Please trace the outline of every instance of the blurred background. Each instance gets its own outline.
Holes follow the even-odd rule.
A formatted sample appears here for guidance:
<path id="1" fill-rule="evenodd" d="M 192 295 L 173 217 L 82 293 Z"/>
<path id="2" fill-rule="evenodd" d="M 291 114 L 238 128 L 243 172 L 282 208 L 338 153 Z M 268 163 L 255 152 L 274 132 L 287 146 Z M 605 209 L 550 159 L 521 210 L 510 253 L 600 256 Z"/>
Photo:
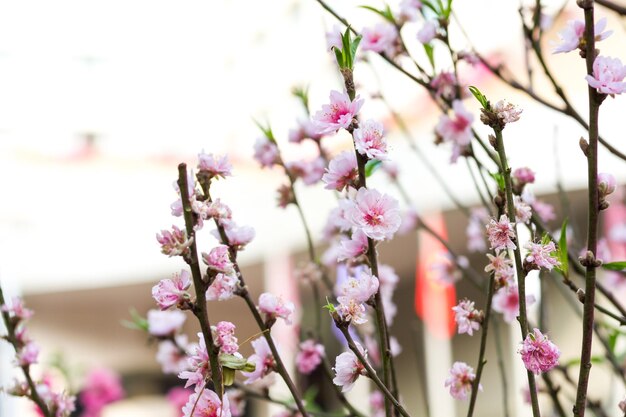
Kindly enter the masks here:
<path id="1" fill-rule="evenodd" d="M 149 0 L 69 1 L 26 0 L 0 3 L 0 188 L 4 202 L 0 207 L 0 283 L 11 295 L 22 295 L 36 314 L 29 324 L 32 336 L 42 347 L 41 364 L 61 364 L 80 380 L 90 369 L 106 367 L 120 373 L 127 396 L 104 411 L 103 417 L 141 416 L 178 417 L 163 395 L 180 381 L 163 376 L 155 359 L 156 347 L 144 334 L 121 326 L 132 308 L 142 315 L 155 306 L 150 287 L 184 267 L 181 260 L 162 256 L 154 234 L 180 220 L 171 218 L 169 205 L 177 198 L 173 188 L 179 161 L 194 166 L 198 152 L 227 154 L 234 166 L 234 177 L 216 184 L 214 194 L 231 206 L 237 222 L 255 227 L 258 236 L 239 257 L 253 297 L 271 288 L 296 302 L 305 322 L 313 314 L 310 293 L 299 292 L 291 271 L 305 256 L 305 237 L 295 209 L 277 209 L 275 189 L 283 182 L 282 170 L 262 170 L 252 158 L 254 140 L 261 134 L 252 119 L 270 123 L 288 161 L 315 154 L 315 146 L 287 144 L 287 131 L 307 116 L 290 89 L 308 85 L 313 112 L 327 102 L 329 91 L 342 85 L 325 41 L 325 33 L 337 23 L 313 0 L 249 1 L 238 0 L 182 1 Z M 372 54 L 368 63 L 357 64 L 355 76 L 361 96 L 367 98 L 362 114 L 385 122 L 392 159 L 399 164 L 402 185 L 409 191 L 418 212 L 440 225 L 455 250 L 467 255 L 465 230 L 468 221 L 443 192 L 395 124 L 387 106 L 370 97 L 380 91 L 407 123 L 412 137 L 461 202 L 471 207 L 480 203 L 465 161 L 449 165 L 449 150 L 432 144 L 439 112 L 422 89 Z M 414 232 L 380 246 L 381 261 L 394 267 L 401 279 L 395 300 L 400 311 L 392 329 L 404 349 L 398 358 L 403 400 L 420 415 L 429 407 L 433 417 L 463 414 L 466 403 L 453 404 L 443 386 L 450 364 L 457 359 L 475 365 L 479 339 L 437 331 L 427 325 L 432 314 L 449 314 L 448 304 L 416 317 L 415 280 L 420 270 L 433 272 L 420 262 L 420 248 L 430 248 L 428 241 Z M 491 99 L 505 98 L 525 108 L 521 121 L 506 129 L 507 150 L 513 167 L 530 166 L 536 173 L 535 195 L 554 205 L 559 219 L 564 211 L 557 193 L 558 182 L 570 199 L 569 214 L 574 228 L 584 229 L 586 210 L 586 161 L 577 144 L 585 131 L 574 121 L 529 100 L 503 84 L 478 65 L 460 74 L 463 83 L 477 85 Z M 494 0 L 454 0 L 455 13 L 472 44 L 453 24 L 452 43 L 462 50 L 472 46 L 494 62 L 504 62 L 521 80 L 526 76 L 525 57 L 517 3 Z M 487 398 L 510 397 L 514 415 L 529 415 L 522 398 L 523 371 L 514 354 L 519 331 L 515 323 L 502 327 L 510 357 L 506 364 L 514 378 L 503 388 L 494 362 L 487 365 L 477 415 L 502 416 L 501 403 Z M 579 322 L 559 291 L 559 280 L 533 280 L 530 284 L 537 296 L 549 299 L 550 334 L 568 360 L 578 356 Z M 585 115 L 587 95 L 583 61 L 574 53 L 548 56 L 548 62 L 577 109 Z M 319 247 L 327 212 L 335 205 L 335 197 L 320 185 L 299 188 L 302 205 Z M 257 331 L 239 299 L 209 305 L 212 320 L 233 320 L 241 341 Z M 602 136 L 625 152 L 622 124 L 623 96 L 602 105 Z M 620 399 L 624 388 L 603 364 L 593 371 L 590 394 L 610 404 Z M 357 28 L 375 24 L 381 17 L 356 6 L 366 3 L 380 8 L 378 1 L 330 1 Z M 603 53 L 618 57 L 623 51 L 624 23 L 600 8 L 599 17 L 607 16 L 614 35 L 602 43 Z M 31 405 L 0 393 L 0 416 L 32 416 Z M 568 19 L 582 17 L 573 0 L 549 27 L 544 39 L 553 41 Z M 601 148 L 600 171 L 613 173 L 622 184 L 626 177 L 623 162 Z M 0 378 L 6 384 L 12 380 L 11 349 L 0 343 Z M 298 327 L 276 329 L 287 354 L 296 348 Z M 419 61 L 427 62 L 415 41 L 416 24 L 407 24 L 402 32 Z M 322 142 L 331 155 L 351 145 L 346 134 Z M 460 282 L 455 297 L 470 297 L 482 306 L 482 296 L 472 287 Z M 351 395 L 367 411 L 368 384 L 361 380 Z M 556 95 L 539 75 L 533 88 L 552 101 Z M 373 184 L 396 196 L 382 175 L 375 174 Z M 247 415 L 267 415 L 264 404 L 250 404 Z M 561 8 L 563 1 L 544 1 L 548 16 Z M 198 329 L 191 319 L 185 328 L 192 339 Z M 484 266 L 483 255 L 469 257 L 478 269 Z M 478 117 L 478 103 L 468 100 L 465 105 Z M 440 48 L 442 69 L 446 69 L 444 47 Z M 623 288 L 615 288 L 617 296 L 626 301 Z M 488 357 L 492 357 L 496 346 L 488 345 Z M 572 244 L 578 250 L 585 240 Z M 339 344 L 328 351 L 339 353 Z M 558 220 L 549 226 L 559 230 Z"/>

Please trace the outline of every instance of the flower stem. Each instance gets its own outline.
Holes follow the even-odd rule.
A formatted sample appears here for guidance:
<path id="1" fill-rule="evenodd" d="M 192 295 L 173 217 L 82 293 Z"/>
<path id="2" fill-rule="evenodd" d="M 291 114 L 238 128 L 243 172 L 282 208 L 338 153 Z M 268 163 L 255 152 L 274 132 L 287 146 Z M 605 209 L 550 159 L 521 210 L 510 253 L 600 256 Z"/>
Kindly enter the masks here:
<path id="1" fill-rule="evenodd" d="M 583 332 L 579 376 L 577 388 L 576 401 L 573 411 L 576 417 L 583 417 L 585 413 L 585 408 L 588 384 L 591 366 L 591 354 L 594 324 L 596 280 L 596 261 L 595 256 L 597 252 L 599 207 L 597 174 L 598 170 L 598 119 L 601 97 L 594 88 L 588 85 L 589 115 L 589 143 L 585 153 L 588 160 L 588 218 L 587 241 L 587 255 L 585 261 L 586 270 L 585 277 L 585 295 L 583 311 Z M 584 9 L 585 21 L 586 63 L 587 74 L 592 74 L 594 61 L 596 56 L 594 26 L 594 0 L 583 0 L 578 2 L 579 6 Z"/>
<path id="2" fill-rule="evenodd" d="M 378 387 L 384 395 L 387 400 L 391 402 L 398 412 L 405 417 L 411 417 L 408 413 L 393 395 L 382 381 L 378 377 L 375 371 L 358 348 L 348 330 L 348 325 L 344 323 L 335 322 L 337 327 L 345 337 L 349 347 L 363 365 L 365 368 L 370 378 Z"/>
<path id="3" fill-rule="evenodd" d="M 520 325 L 522 340 L 525 338 L 529 331 L 526 307 L 525 274 L 523 269 L 517 227 L 514 227 L 516 239 L 516 247 L 514 254 L 518 283 L 519 311 L 519 316 L 518 318 Z M 516 221 L 511 178 L 511 171 L 508 165 L 501 129 L 494 129 L 496 140 L 496 145 L 500 162 L 501 173 L 504 177 L 506 195 L 507 209 L 509 221 L 515 225 Z M 540 417 L 540 412 L 537 395 L 535 378 L 533 372 L 527 371 L 528 382 L 530 393 L 532 408 L 534 417 Z"/>
<path id="4" fill-rule="evenodd" d="M 219 348 L 214 344 L 208 315 L 206 297 L 206 284 L 203 280 L 197 253 L 197 246 L 195 236 L 193 214 L 189 198 L 187 178 L 187 169 L 186 164 L 182 163 L 178 165 L 178 185 L 180 190 L 185 224 L 188 239 L 194 239 L 189 249 L 191 254 L 185 258 L 189 265 L 191 270 L 196 294 L 196 299 L 193 311 L 199 322 L 209 357 L 211 376 L 215 391 L 221 400 L 223 392 L 222 372 L 218 357 L 219 352 Z"/>
<path id="5" fill-rule="evenodd" d="M 30 366 L 20 366 L 30 390 L 28 397 L 38 406 L 44 417 L 53 417 L 53 416 L 48 407 L 37 391 L 36 386 L 30 374 Z M 16 326 L 9 316 L 8 312 L 2 311 L 2 315 L 3 321 L 8 333 L 6 339 L 14 348 L 17 353 L 18 350 L 18 342 L 15 334 Z M 0 285 L 0 307 L 6 305 L 6 303 L 2 289 Z"/>
<path id="6" fill-rule="evenodd" d="M 475 378 L 472 384 L 472 388 L 467 417 L 472 417 L 474 410 L 483 369 L 486 362 L 485 355 L 490 317 L 493 297 L 495 290 L 495 280 L 493 276 L 490 276 L 489 285 L 485 310 L 485 315 L 482 324 L 481 340 L 478 361 Z"/>

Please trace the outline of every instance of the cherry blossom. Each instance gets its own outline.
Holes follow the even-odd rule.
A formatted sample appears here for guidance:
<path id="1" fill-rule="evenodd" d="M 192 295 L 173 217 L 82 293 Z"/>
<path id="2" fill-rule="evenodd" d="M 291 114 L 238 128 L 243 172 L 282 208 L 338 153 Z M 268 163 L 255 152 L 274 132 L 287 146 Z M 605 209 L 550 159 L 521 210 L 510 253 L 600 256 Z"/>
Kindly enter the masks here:
<path id="1" fill-rule="evenodd" d="M 355 186 L 358 180 L 357 162 L 355 153 L 350 151 L 343 151 L 331 160 L 325 174 L 322 177 L 322 181 L 326 184 L 325 188 L 340 191 L 349 186 Z"/>
<path id="2" fill-rule="evenodd" d="M 300 343 L 299 348 L 300 349 L 296 356 L 296 365 L 299 371 L 304 374 L 310 374 L 322 362 L 322 358 L 325 353 L 325 347 L 311 338 Z"/>
<path id="3" fill-rule="evenodd" d="M 238 287 L 239 280 L 236 275 L 220 274 L 222 273 L 216 275 L 206 292 L 206 297 L 208 301 L 220 301 L 227 300 L 233 297 Z"/>
<path id="4" fill-rule="evenodd" d="M 572 51 L 579 48 L 584 40 L 585 26 L 585 22 L 581 20 L 569 20 L 565 28 L 559 32 L 559 36 L 561 39 L 560 44 L 555 44 L 553 51 L 554 54 L 559 53 L 564 53 Z M 595 40 L 600 41 L 605 39 L 611 35 L 613 31 L 604 32 L 607 22 L 606 18 L 603 18 L 595 23 L 594 28 Z"/>
<path id="5" fill-rule="evenodd" d="M 334 384 L 342 387 L 342 392 L 348 392 L 353 388 L 354 384 L 360 375 L 367 375 L 367 372 L 364 366 L 352 351 L 348 351 L 340 354 L 336 358 L 334 370 L 336 375 L 333 381 Z M 367 353 L 358 342 L 355 342 L 357 348 L 366 360 L 367 358 Z"/>
<path id="6" fill-rule="evenodd" d="M 148 331 L 151 335 L 159 337 L 160 336 L 168 336 L 177 333 L 184 323 L 186 319 L 186 315 L 182 312 L 177 310 L 169 311 L 149 310 L 147 314 L 148 327 Z"/>
<path id="7" fill-rule="evenodd" d="M 519 299 L 518 286 L 515 284 L 502 288 L 497 291 L 493 297 L 492 306 L 493 310 L 502 314 L 505 322 L 509 323 L 514 321 L 519 314 Z M 532 295 L 526 295 L 526 304 L 531 306 L 535 301 L 535 297 Z"/>
<path id="8" fill-rule="evenodd" d="M 248 378 L 243 382 L 247 385 L 263 378 L 274 370 L 276 365 L 272 352 L 266 339 L 263 336 L 256 339 L 251 342 L 255 353 L 248 358 L 248 362 L 255 364 L 255 370 L 250 372 L 242 372 L 242 375 Z"/>
<path id="9" fill-rule="evenodd" d="M 159 343 L 156 357 L 156 361 L 161 365 L 162 372 L 168 374 L 175 374 L 177 375 L 181 372 L 188 370 L 187 353 L 186 349 L 188 345 L 187 336 L 183 334 L 175 336 L 176 343 L 170 340 L 164 340 Z"/>
<path id="10" fill-rule="evenodd" d="M 354 232 L 350 238 L 344 238 L 339 242 L 340 248 L 337 258 L 339 262 L 346 260 L 355 259 L 362 255 L 366 255 L 368 248 L 368 241 L 367 236 L 363 231 L 359 229 Z"/>
<path id="11" fill-rule="evenodd" d="M 511 240 L 515 238 L 515 232 L 514 225 L 510 223 L 507 216 L 503 214 L 498 222 L 492 218 L 486 226 L 488 238 L 491 244 L 491 249 L 495 249 L 497 251 L 505 249 L 516 249 L 516 244 Z"/>
<path id="12" fill-rule="evenodd" d="M 361 32 L 362 38 L 360 45 L 361 51 L 371 51 L 379 53 L 386 53 L 392 57 L 394 56 L 394 49 L 398 34 L 396 29 L 391 23 L 379 23 L 372 28 L 368 27 L 363 28 Z"/>
<path id="13" fill-rule="evenodd" d="M 483 317 L 483 313 L 474 308 L 474 302 L 467 299 L 464 299 L 455 306 L 451 308 L 455 314 L 455 321 L 457 324 L 459 334 L 467 333 L 468 335 L 472 336 L 474 331 L 477 331 L 480 327 Z"/>
<path id="14" fill-rule="evenodd" d="M 271 140 L 265 136 L 257 138 L 257 139 L 254 145 L 254 158 L 260 163 L 263 168 L 270 167 L 280 162 L 279 151 L 275 143 Z"/>
<path id="15" fill-rule="evenodd" d="M 437 34 L 438 24 L 435 20 L 428 20 L 424 22 L 424 23 L 421 29 L 417 33 L 417 38 L 419 42 L 423 44 L 427 44 L 431 42 L 435 38 Z"/>
<path id="16" fill-rule="evenodd" d="M 199 162 L 197 167 L 200 172 L 204 172 L 208 173 L 211 177 L 224 178 L 227 176 L 231 176 L 232 166 L 229 162 L 226 155 L 219 157 L 215 156 L 212 154 L 208 154 L 201 152 L 198 156 Z"/>
<path id="17" fill-rule="evenodd" d="M 221 401 L 216 393 L 209 389 L 196 388 L 196 391 L 190 396 L 188 401 L 182 410 L 183 414 L 183 417 L 231 417 L 230 407 L 227 393 L 224 394 Z"/>
<path id="18" fill-rule="evenodd" d="M 337 91 L 331 91 L 330 96 L 330 104 L 323 105 L 321 110 L 314 115 L 312 120 L 318 134 L 329 134 L 336 133 L 339 129 L 343 128 L 347 129 L 351 125 L 353 120 L 356 116 L 363 104 L 363 100 L 357 97 L 352 101 L 345 92 L 341 93 Z"/>
<path id="19" fill-rule="evenodd" d="M 202 253 L 202 258 L 206 265 L 207 264 L 209 270 L 213 271 L 216 273 L 220 273 L 229 275 L 233 275 L 235 272 L 234 265 L 231 261 L 228 246 L 223 245 L 219 245 L 214 248 L 208 253 Z"/>
<path id="20" fill-rule="evenodd" d="M 190 298 L 190 296 L 186 290 L 191 286 L 190 273 L 186 270 L 181 270 L 180 274 L 175 274 L 172 279 L 164 279 L 152 288 L 152 295 L 161 310 L 165 310 L 181 302 Z"/>
<path id="21" fill-rule="evenodd" d="M 391 239 L 400 226 L 401 221 L 401 217 L 399 213 L 399 204 L 395 199 L 385 194 L 382 194 L 376 190 L 363 187 L 358 190 L 354 200 L 353 205 L 349 213 L 349 217 L 355 227 L 362 230 L 367 236 L 375 240 L 380 240 Z"/>
<path id="22" fill-rule="evenodd" d="M 80 402 L 84 408 L 82 416 L 87 417 L 99 417 L 105 406 L 111 403 L 121 400 L 125 394 L 121 382 L 121 377 L 116 373 L 108 369 L 102 368 L 98 368 L 89 372 L 87 376 L 82 390 L 79 396 Z"/>
<path id="23" fill-rule="evenodd" d="M 238 351 L 239 348 L 237 339 L 234 335 L 235 330 L 235 326 L 233 323 L 226 321 L 219 321 L 216 326 L 212 327 L 215 333 L 215 345 L 219 347 L 221 352 L 229 354 L 233 354 Z"/>
<path id="24" fill-rule="evenodd" d="M 626 91 L 626 82 L 623 81 L 626 76 L 626 68 L 618 58 L 599 56 L 594 60 L 593 67 L 593 74 L 585 77 L 588 83 L 591 87 L 596 89 L 599 93 L 611 95 L 620 94 Z"/>
<path id="25" fill-rule="evenodd" d="M 557 251 L 554 242 L 551 241 L 546 244 L 527 242 L 524 247 L 529 251 L 525 258 L 525 262 L 534 269 L 545 268 L 550 271 L 556 266 L 560 266 L 560 264 L 556 256 L 551 254 Z"/>
<path id="26" fill-rule="evenodd" d="M 527 369 L 537 375 L 548 371 L 556 366 L 561 353 L 557 346 L 548 339 L 539 329 L 535 328 L 532 333 L 529 333 L 523 342 L 519 351 L 525 366 Z"/>
<path id="27" fill-rule="evenodd" d="M 295 305 L 291 302 L 286 302 L 279 296 L 266 292 L 259 295 L 258 310 L 266 315 L 266 320 L 269 320 L 277 318 L 282 318 L 287 324 L 291 324 L 291 316 L 295 310 Z"/>
<path id="28" fill-rule="evenodd" d="M 356 150 L 362 155 L 366 156 L 370 159 L 374 159 L 383 160 L 387 159 L 387 145 L 386 141 L 383 137 L 383 125 L 379 122 L 372 120 L 368 120 L 361 124 L 359 128 L 355 129 L 353 133 L 354 142 Z"/>
<path id="29" fill-rule="evenodd" d="M 162 230 L 161 233 L 156 235 L 157 240 L 161 246 L 161 252 L 169 257 L 183 255 L 187 253 L 193 241 L 193 238 L 187 238 L 187 233 L 174 225 L 171 230 Z"/>
<path id="30" fill-rule="evenodd" d="M 520 119 L 521 114 L 524 110 L 517 106 L 507 102 L 506 100 L 500 100 L 494 105 L 492 109 L 499 119 L 505 124 L 516 122 Z"/>
<path id="31" fill-rule="evenodd" d="M 435 129 L 436 134 L 440 137 L 443 142 L 451 143 L 453 146 L 453 151 L 451 161 L 454 163 L 470 143 L 472 138 L 472 133 L 471 126 L 475 117 L 466 110 L 461 101 L 455 100 L 452 105 L 453 111 L 451 115 L 443 114 L 440 119 L 438 124 Z"/>
<path id="32" fill-rule="evenodd" d="M 449 391 L 452 397 L 458 400 L 466 400 L 471 392 L 473 382 L 476 376 L 472 367 L 463 362 L 459 362 L 455 362 L 450 370 L 450 375 L 445 382 L 445 386 L 449 387 Z M 478 388 L 482 390 L 482 385 L 480 384 Z"/>

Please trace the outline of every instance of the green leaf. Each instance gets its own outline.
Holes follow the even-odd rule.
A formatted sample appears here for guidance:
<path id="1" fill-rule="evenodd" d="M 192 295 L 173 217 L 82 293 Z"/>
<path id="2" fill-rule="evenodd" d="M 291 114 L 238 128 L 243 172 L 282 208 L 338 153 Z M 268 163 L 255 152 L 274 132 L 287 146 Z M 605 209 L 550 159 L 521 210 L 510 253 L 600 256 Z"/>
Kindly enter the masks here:
<path id="1" fill-rule="evenodd" d="M 221 353 L 218 357 L 219 361 L 223 368 L 226 368 L 234 370 L 239 370 L 247 372 L 251 372 L 255 370 L 255 364 L 253 363 L 247 362 L 247 359 L 230 354 Z"/>
<path id="2" fill-rule="evenodd" d="M 343 58 L 343 54 L 341 50 L 341 49 L 338 48 L 334 46 L 333 45 L 332 49 L 335 54 L 335 55 L 337 62 L 337 63 L 340 68 L 344 68 L 345 67 L 345 63 Z"/>
<path id="3" fill-rule="evenodd" d="M 478 88 L 474 86 L 470 86 L 469 89 L 470 91 L 479 102 L 484 109 L 489 109 L 489 102 L 487 99 Z"/>
<path id="4" fill-rule="evenodd" d="M 222 372 L 223 384 L 225 386 L 230 386 L 234 383 L 235 377 L 235 370 L 228 368 L 222 368 Z"/>
<path id="5" fill-rule="evenodd" d="M 122 320 L 121 324 L 125 327 L 134 330 L 148 331 L 148 321 L 144 318 L 133 308 L 129 312 L 131 316 L 131 321 L 126 320 Z"/>
<path id="6" fill-rule="evenodd" d="M 322 307 L 322 308 L 327 309 L 330 313 L 334 313 L 336 310 L 334 305 L 329 301 L 328 297 L 326 297 L 327 304 Z"/>
<path id="7" fill-rule="evenodd" d="M 425 6 L 430 9 L 438 16 L 440 15 L 440 11 L 435 8 L 428 0 L 422 0 L 421 3 Z"/>
<path id="8" fill-rule="evenodd" d="M 433 70 L 435 69 L 434 52 L 434 47 L 430 44 L 423 44 L 424 49 Z"/>
<path id="9" fill-rule="evenodd" d="M 616 262 L 612 262 L 604 264 L 602 264 L 602 268 L 613 271 L 622 271 L 626 269 L 626 261 L 618 261 Z"/>
<path id="10" fill-rule="evenodd" d="M 447 5 L 447 6 L 444 11 L 444 16 L 448 19 L 451 13 L 452 9 L 452 0 L 448 0 Z"/>
<path id="11" fill-rule="evenodd" d="M 381 10 L 375 8 L 375 7 L 364 5 L 358 7 L 369 10 L 381 16 L 388 21 L 393 24 L 395 24 L 395 20 L 391 11 L 388 5 L 387 4 L 384 10 Z"/>
<path id="12" fill-rule="evenodd" d="M 381 164 L 382 162 L 378 160 L 374 159 L 368 161 L 365 166 L 365 173 L 366 177 L 370 177 Z"/>
<path id="13" fill-rule="evenodd" d="M 595 355 L 590 358 L 590 362 L 594 364 L 601 364 L 605 362 L 605 358 L 599 355 Z M 565 363 L 564 367 L 568 367 L 572 366 L 581 364 L 580 358 L 573 358 Z"/>
<path id="14" fill-rule="evenodd" d="M 351 49 L 351 36 L 350 27 L 348 27 L 342 36 L 342 53 L 344 66 L 340 68 L 352 68 L 353 65 L 351 61 L 351 55 L 349 52 Z"/>
<path id="15" fill-rule="evenodd" d="M 609 348 L 612 353 L 615 354 L 615 349 L 620 332 L 615 330 L 614 331 L 610 333 L 607 342 Z"/>
<path id="16" fill-rule="evenodd" d="M 350 49 L 350 57 L 351 63 L 350 68 L 352 69 L 353 68 L 353 64 L 356 58 L 356 53 L 359 45 L 362 39 L 362 35 L 358 35 L 351 44 Z"/>
<path id="17" fill-rule="evenodd" d="M 269 123 L 265 126 L 255 119 L 252 120 L 263 133 L 266 138 L 272 143 L 276 143 L 276 141 Z"/>
<path id="18" fill-rule="evenodd" d="M 292 93 L 296 98 L 300 99 L 303 105 L 307 110 L 309 106 L 309 87 L 307 86 L 296 86 L 292 89 Z"/>
<path id="19" fill-rule="evenodd" d="M 569 219 L 565 218 L 562 225 L 561 230 L 557 251 L 558 251 L 558 259 L 561 265 L 557 269 L 562 273 L 564 277 L 568 277 L 569 270 L 569 266 L 567 238 L 567 228 L 568 220 Z"/>
<path id="20" fill-rule="evenodd" d="M 497 172 L 495 173 L 489 173 L 489 174 L 496 182 L 500 190 L 505 190 L 505 181 L 504 177 L 501 173 Z"/>

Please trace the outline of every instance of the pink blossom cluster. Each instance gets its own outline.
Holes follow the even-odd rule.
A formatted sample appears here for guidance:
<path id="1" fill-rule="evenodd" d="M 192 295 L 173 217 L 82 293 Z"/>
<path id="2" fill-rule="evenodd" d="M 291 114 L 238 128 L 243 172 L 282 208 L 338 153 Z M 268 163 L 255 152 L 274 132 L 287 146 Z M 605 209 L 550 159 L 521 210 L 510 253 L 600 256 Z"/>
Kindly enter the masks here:
<path id="1" fill-rule="evenodd" d="M 466 232 L 468 249 L 471 252 L 485 252 L 487 248 L 485 241 L 486 234 L 484 224 L 489 220 L 489 214 L 484 207 L 472 209 Z"/>
<path id="2" fill-rule="evenodd" d="M 593 66 L 593 73 L 586 76 L 586 80 L 591 87 L 596 89 L 600 93 L 612 96 L 626 92 L 626 82 L 623 81 L 626 76 L 626 67 L 618 58 L 614 58 L 601 56 L 597 56 L 594 61 Z"/>
<path id="3" fill-rule="evenodd" d="M 430 85 L 435 91 L 435 95 L 444 99 L 448 100 L 452 100 L 456 96 L 457 92 L 457 80 L 454 72 L 450 71 L 442 71 L 432 78 Z"/>
<path id="4" fill-rule="evenodd" d="M 485 268 L 485 272 L 494 274 L 494 279 L 498 287 L 507 286 L 514 283 L 515 270 L 514 269 L 512 260 L 508 258 L 507 251 L 498 251 L 495 256 L 491 254 L 487 254 L 489 262 Z"/>
<path id="5" fill-rule="evenodd" d="M 503 314 L 503 318 L 505 322 L 510 323 L 514 321 L 519 314 L 519 295 L 517 283 L 512 283 L 498 290 L 493 296 L 492 305 L 493 310 L 499 313 Z M 535 297 L 531 294 L 526 294 L 526 305 L 532 305 L 535 301 Z"/>
<path id="6" fill-rule="evenodd" d="M 456 361 L 453 365 L 449 372 L 450 376 L 445 380 L 445 386 L 449 388 L 450 395 L 457 400 L 466 400 L 471 392 L 474 381 L 476 376 L 472 367 L 463 362 Z M 479 385 L 479 389 L 482 389 L 482 385 Z"/>
<path id="7" fill-rule="evenodd" d="M 509 220 L 507 216 L 503 214 L 498 221 L 492 218 L 486 226 L 488 239 L 491 245 L 491 249 L 498 251 L 512 249 L 516 249 L 516 244 L 512 241 L 516 237 L 514 225 Z"/>
<path id="8" fill-rule="evenodd" d="M 232 219 L 232 212 L 229 206 L 221 202 L 219 198 L 214 201 L 207 200 L 199 201 L 194 197 L 191 201 L 191 206 L 192 210 L 197 216 L 197 221 L 194 230 L 202 230 L 204 221 L 211 219 L 215 220 L 218 224 L 223 225 L 228 221 Z"/>
<path id="9" fill-rule="evenodd" d="M 383 125 L 379 122 L 370 119 L 362 123 L 358 128 L 354 130 L 353 135 L 355 148 L 360 154 L 365 156 L 370 159 L 374 159 L 383 160 L 387 159 L 387 143 L 383 136 Z"/>
<path id="10" fill-rule="evenodd" d="M 322 177 L 322 181 L 326 184 L 325 188 L 334 190 L 341 191 L 349 187 L 355 187 L 358 182 L 358 173 L 356 156 L 354 152 L 346 151 L 340 153 L 331 160 L 330 161 L 325 173 Z"/>
<path id="11" fill-rule="evenodd" d="M 188 271 L 182 269 L 179 274 L 175 274 L 172 279 L 164 279 L 152 288 L 152 295 L 161 310 L 165 310 L 173 306 L 178 305 L 186 301 L 190 300 L 190 295 L 187 291 L 191 285 L 190 275 Z"/>
<path id="12" fill-rule="evenodd" d="M 171 230 L 162 230 L 161 233 L 157 233 L 156 237 L 158 242 L 161 246 L 161 252 L 169 257 L 183 255 L 187 254 L 194 238 L 187 238 L 187 233 L 183 230 L 179 229 L 177 226 L 173 225 Z"/>
<path id="13" fill-rule="evenodd" d="M 186 380 L 185 388 L 193 386 L 202 388 L 211 375 L 210 362 L 205 340 L 202 333 L 198 333 L 199 343 L 189 347 L 189 353 L 187 357 L 187 368 L 179 373 L 179 378 Z"/>
<path id="14" fill-rule="evenodd" d="M 483 313 L 474 307 L 474 302 L 467 299 L 464 299 L 455 306 L 451 308 L 455 314 L 455 321 L 458 327 L 458 333 L 461 334 L 466 333 L 472 337 L 473 332 L 479 330 L 483 317 Z"/>
<path id="15" fill-rule="evenodd" d="M 354 227 L 361 230 L 370 238 L 376 240 L 387 240 L 391 239 L 400 226 L 401 220 L 398 201 L 388 195 L 382 194 L 374 189 L 369 189 L 362 187 L 357 192 L 347 213 L 347 217 Z"/>
<path id="16" fill-rule="evenodd" d="M 313 185 L 319 182 L 325 171 L 325 162 L 324 158 L 318 157 L 310 161 L 295 161 L 286 163 L 285 166 L 286 170 L 295 178 L 300 178 L 305 185 Z"/>
<path id="17" fill-rule="evenodd" d="M 161 366 L 162 372 L 166 374 L 172 374 L 177 375 L 180 373 L 189 369 L 188 362 L 188 353 L 189 345 L 187 336 L 184 334 L 178 334 L 170 338 L 164 339 L 159 342 L 158 348 L 156 356 L 156 360 Z"/>
<path id="18" fill-rule="evenodd" d="M 426 20 L 421 28 L 417 33 L 417 39 L 420 43 L 425 44 L 429 43 L 436 38 L 439 25 L 435 20 Z"/>
<path id="19" fill-rule="evenodd" d="M 336 308 L 338 313 L 343 320 L 355 324 L 361 324 L 366 322 L 365 311 L 365 303 L 376 294 L 379 288 L 379 281 L 377 277 L 372 274 L 371 270 L 364 266 L 355 268 L 356 276 L 347 278 L 344 282 L 339 285 L 337 289 L 337 300 L 339 304 Z"/>
<path id="20" fill-rule="evenodd" d="M 257 139 L 254 145 L 254 157 L 259 163 L 263 167 L 271 167 L 280 162 L 279 151 L 274 141 L 270 140 L 267 136 L 262 136 Z"/>
<path id="21" fill-rule="evenodd" d="M 550 370 L 556 366 L 561 353 L 557 346 L 546 337 L 539 329 L 535 328 L 532 333 L 529 333 L 523 342 L 519 350 L 526 369 L 537 375 Z"/>
<path id="22" fill-rule="evenodd" d="M 219 321 L 216 326 L 212 326 L 212 330 L 214 333 L 214 342 L 217 347 L 221 350 L 219 351 L 228 354 L 232 354 L 236 353 L 239 349 L 238 340 L 234 335 L 235 330 L 235 326 L 233 323 L 226 321 Z"/>
<path id="23" fill-rule="evenodd" d="M 539 269 L 544 268 L 550 271 L 555 267 L 561 266 L 557 258 L 556 247 L 553 241 L 551 241 L 545 244 L 541 243 L 528 242 L 524 245 L 528 252 L 525 258 L 525 265 L 531 269 Z"/>
<path id="24" fill-rule="evenodd" d="M 157 337 L 167 337 L 172 336 L 180 332 L 185 321 L 186 321 L 186 317 L 183 312 L 176 310 L 169 311 L 149 310 L 147 316 L 148 331 L 150 335 Z"/>
<path id="25" fill-rule="evenodd" d="M 216 393 L 210 389 L 196 388 L 193 394 L 190 395 L 188 401 L 182 409 L 183 417 L 231 417 L 231 411 L 227 393 L 224 394 L 221 401 Z"/>
<path id="26" fill-rule="evenodd" d="M 325 350 L 324 346 L 318 343 L 313 339 L 308 339 L 300 343 L 298 352 L 296 356 L 296 366 L 299 371 L 304 374 L 309 374 L 317 368 L 321 362 L 325 354 Z"/>
<path id="27" fill-rule="evenodd" d="M 230 164 L 226 155 L 222 156 L 215 156 L 212 154 L 208 154 L 201 152 L 198 156 L 198 167 L 199 172 L 208 174 L 210 178 L 224 178 L 232 175 L 232 165 Z"/>
<path id="28" fill-rule="evenodd" d="M 505 124 L 512 123 L 518 121 L 520 117 L 523 110 L 517 106 L 507 102 L 506 100 L 500 100 L 494 105 L 492 109 L 499 119 Z"/>
<path id="29" fill-rule="evenodd" d="M 222 242 L 237 250 L 243 250 L 254 238 L 256 233 L 254 228 L 249 226 L 238 226 L 233 220 L 224 220 L 222 223 L 228 242 Z M 221 236 L 217 229 L 211 231 L 212 235 L 217 239 L 221 241 Z"/>
<path id="30" fill-rule="evenodd" d="M 397 55 L 398 37 L 398 32 L 393 24 L 387 23 L 380 23 L 372 27 L 366 27 L 361 30 L 362 39 L 360 45 L 361 51 L 371 51 L 379 53 L 383 53 L 392 58 Z"/>
<path id="31" fill-rule="evenodd" d="M 316 129 L 314 125 L 311 120 L 306 119 L 304 120 L 299 120 L 297 127 L 289 131 L 288 136 L 289 142 L 296 143 L 300 143 L 306 139 L 310 139 L 314 141 L 319 142 L 323 135 L 318 134 Z"/>
<path id="32" fill-rule="evenodd" d="M 100 417 L 103 410 L 107 405 L 122 399 L 125 395 L 120 376 L 111 370 L 104 368 L 99 368 L 91 371 L 87 376 L 83 387 L 79 395 L 79 400 L 83 408 L 83 417 Z"/>

